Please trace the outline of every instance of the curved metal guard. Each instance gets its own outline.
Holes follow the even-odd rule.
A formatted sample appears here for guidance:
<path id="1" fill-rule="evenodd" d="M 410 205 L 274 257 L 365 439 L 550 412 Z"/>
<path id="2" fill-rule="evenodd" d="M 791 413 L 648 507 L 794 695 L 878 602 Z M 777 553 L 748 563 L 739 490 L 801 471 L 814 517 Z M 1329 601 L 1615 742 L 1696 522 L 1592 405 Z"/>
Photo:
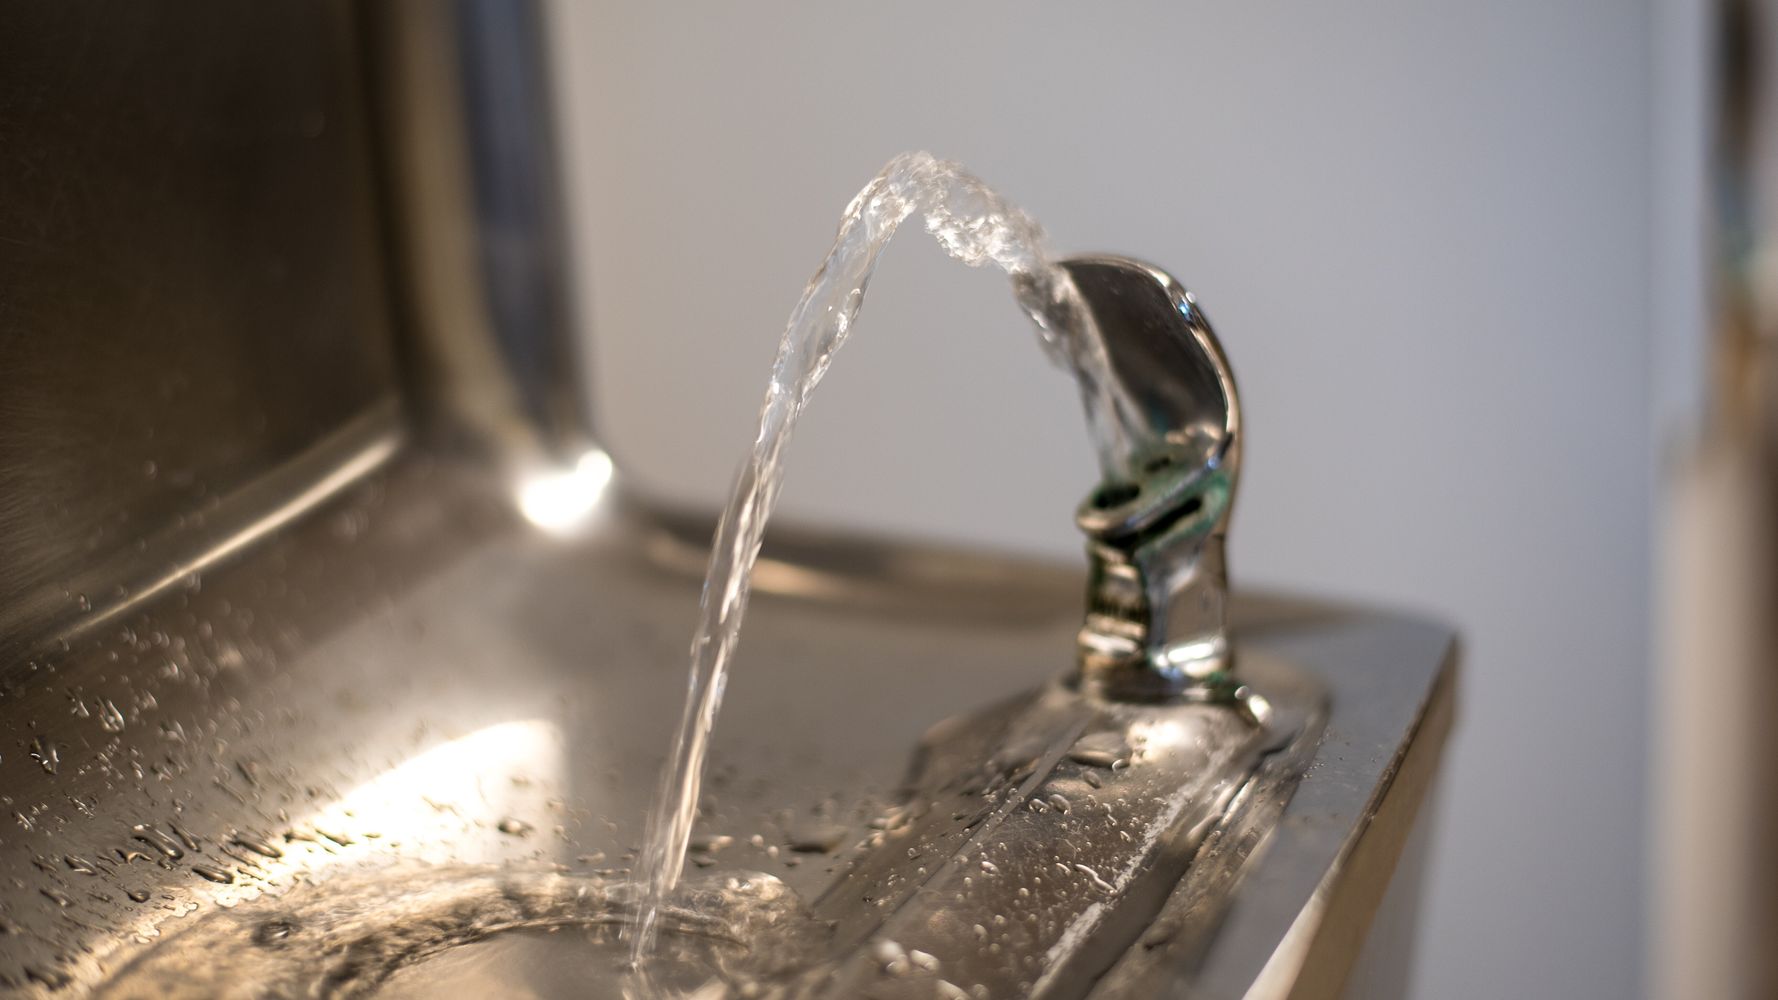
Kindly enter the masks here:
<path id="1" fill-rule="evenodd" d="M 1133 260 L 1116 257 L 1078 257 L 1061 262 L 1075 286 L 1086 322 L 1092 322 L 1105 349 L 1113 386 L 1147 422 L 1132 443 L 1127 475 L 1108 475 L 1078 509 L 1076 520 L 1088 537 L 1091 566 L 1086 621 L 1079 634 L 1081 687 L 1109 697 L 1132 700 L 1186 697 L 1223 700 L 1245 693 L 1233 677 L 1227 630 L 1228 593 L 1224 542 L 1240 465 L 1240 410 L 1232 373 L 1212 329 L 1188 292 L 1166 272 Z"/>

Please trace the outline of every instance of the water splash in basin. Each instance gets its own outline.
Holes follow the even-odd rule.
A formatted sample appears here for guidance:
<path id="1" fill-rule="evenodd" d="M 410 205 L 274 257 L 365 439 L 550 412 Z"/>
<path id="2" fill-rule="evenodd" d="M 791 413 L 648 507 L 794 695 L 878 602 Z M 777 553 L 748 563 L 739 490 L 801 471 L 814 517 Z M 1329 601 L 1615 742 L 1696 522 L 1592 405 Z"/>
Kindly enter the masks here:
<path id="1" fill-rule="evenodd" d="M 125 966 L 95 992 L 101 1000 L 145 998 L 333 998 L 447 995 L 569 995 L 658 999 L 746 995 L 804 965 L 823 940 L 825 925 L 812 920 L 795 894 L 770 874 L 734 873 L 689 884 L 660 913 L 661 947 L 646 971 L 634 968 L 616 932 L 634 916 L 635 889 L 626 882 L 584 874 L 504 868 L 448 866 L 402 872 L 385 869 L 300 886 L 273 901 L 214 911 Z"/>

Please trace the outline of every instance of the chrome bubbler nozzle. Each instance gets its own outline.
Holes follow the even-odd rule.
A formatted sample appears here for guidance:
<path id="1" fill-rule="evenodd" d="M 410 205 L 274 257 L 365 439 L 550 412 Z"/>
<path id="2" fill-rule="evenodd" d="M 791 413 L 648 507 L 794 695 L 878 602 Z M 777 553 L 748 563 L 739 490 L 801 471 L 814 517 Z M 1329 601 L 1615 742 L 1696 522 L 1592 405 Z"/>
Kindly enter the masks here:
<path id="1" fill-rule="evenodd" d="M 1079 634 L 1079 685 L 1084 689 L 1122 701 L 1176 698 L 1247 701 L 1235 677 L 1227 630 L 1228 586 L 1224 545 L 1241 458 L 1240 410 L 1233 375 L 1218 340 L 1190 294 L 1166 272 L 1124 257 L 1072 257 L 1060 264 L 1073 283 L 1083 323 L 1089 323 L 1104 349 L 1111 387 L 1142 420 L 1124 472 L 1108 474 L 1078 508 L 1076 522 L 1087 535 L 1091 569 L 1085 622 Z"/>

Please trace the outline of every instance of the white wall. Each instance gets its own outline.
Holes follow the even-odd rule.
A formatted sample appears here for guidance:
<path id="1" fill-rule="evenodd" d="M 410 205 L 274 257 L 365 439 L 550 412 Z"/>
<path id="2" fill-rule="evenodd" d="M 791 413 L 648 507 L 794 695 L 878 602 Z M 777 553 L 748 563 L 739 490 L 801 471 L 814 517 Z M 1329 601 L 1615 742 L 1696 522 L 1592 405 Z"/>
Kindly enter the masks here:
<path id="1" fill-rule="evenodd" d="M 967 164 L 1045 221 L 1058 249 L 1129 252 L 1164 265 L 1192 287 L 1215 320 L 1241 381 L 1251 434 L 1232 560 L 1241 581 L 1304 588 L 1425 610 L 1461 625 L 1469 651 L 1418 977 L 1421 997 L 1627 997 L 1641 993 L 1642 841 L 1649 513 L 1649 16 L 1642 3 L 1493 0 L 1485 3 L 1003 4 L 903 0 L 875 5 L 562 5 L 558 29 L 600 418 L 616 452 L 657 491 L 714 503 L 748 437 L 776 337 L 848 197 L 895 151 L 923 147 Z M 1044 364 L 997 277 L 957 267 L 910 233 L 881 268 L 858 335 L 837 363 L 794 448 L 784 510 L 808 518 L 1078 557 L 1069 512 L 1094 475 L 1071 388 Z"/>

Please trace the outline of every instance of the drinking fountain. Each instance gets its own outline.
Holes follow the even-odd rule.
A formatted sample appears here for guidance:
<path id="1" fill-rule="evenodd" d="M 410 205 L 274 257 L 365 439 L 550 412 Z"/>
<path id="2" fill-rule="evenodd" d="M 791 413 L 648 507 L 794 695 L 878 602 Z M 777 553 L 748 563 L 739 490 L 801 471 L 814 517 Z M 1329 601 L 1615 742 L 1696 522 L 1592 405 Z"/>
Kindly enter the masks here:
<path id="1" fill-rule="evenodd" d="M 21 996 L 624 996 L 1260 998 L 1403 995 L 1440 755 L 1454 716 L 1456 638 L 1441 625 L 1337 602 L 1229 591 L 1225 552 L 1244 438 L 1233 371 L 1198 304 L 1164 270 L 1097 255 L 1062 262 L 1118 382 L 1152 426 L 1133 469 L 1094 485 L 1076 513 L 1090 568 L 947 548 L 774 528 L 756 570 L 746 647 L 716 735 L 683 890 L 667 914 L 657 963 L 619 970 L 643 818 L 675 708 L 711 520 L 634 491 L 588 421 L 541 42 L 543 7 L 529 2 L 201 2 L 92 9 L 51 5 L 14 14 L 29 57 L 0 60 L 10 155 L 0 165 L 0 730 L 0 985 Z"/>

